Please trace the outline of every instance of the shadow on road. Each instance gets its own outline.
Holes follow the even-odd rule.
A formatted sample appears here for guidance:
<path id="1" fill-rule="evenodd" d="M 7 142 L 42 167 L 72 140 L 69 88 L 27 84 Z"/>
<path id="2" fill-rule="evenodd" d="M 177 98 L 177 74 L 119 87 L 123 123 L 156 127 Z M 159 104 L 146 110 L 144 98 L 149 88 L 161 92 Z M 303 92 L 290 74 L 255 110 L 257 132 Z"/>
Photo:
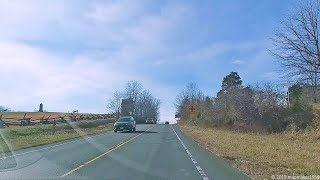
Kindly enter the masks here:
<path id="1" fill-rule="evenodd" d="M 159 132 L 149 131 L 137 131 L 133 132 L 127 131 L 121 131 L 123 132 L 120 131 L 119 133 L 138 133 L 136 134 L 143 133 L 157 133 Z"/>

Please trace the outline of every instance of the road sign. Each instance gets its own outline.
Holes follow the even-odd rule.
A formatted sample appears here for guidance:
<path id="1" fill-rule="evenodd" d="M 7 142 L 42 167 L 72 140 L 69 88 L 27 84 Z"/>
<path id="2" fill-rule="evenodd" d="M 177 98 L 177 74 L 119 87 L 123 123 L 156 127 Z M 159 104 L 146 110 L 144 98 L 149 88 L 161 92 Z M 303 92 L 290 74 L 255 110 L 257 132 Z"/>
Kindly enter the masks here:
<path id="1" fill-rule="evenodd" d="M 189 112 L 192 114 L 194 114 L 196 110 L 195 106 L 193 105 L 192 104 L 189 108 Z"/>

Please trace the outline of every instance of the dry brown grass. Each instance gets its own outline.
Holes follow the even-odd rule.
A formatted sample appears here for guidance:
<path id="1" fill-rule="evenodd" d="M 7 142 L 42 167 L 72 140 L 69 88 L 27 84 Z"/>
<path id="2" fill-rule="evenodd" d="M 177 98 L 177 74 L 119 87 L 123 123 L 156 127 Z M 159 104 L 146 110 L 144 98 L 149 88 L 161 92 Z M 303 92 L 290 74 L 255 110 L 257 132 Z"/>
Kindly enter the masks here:
<path id="1" fill-rule="evenodd" d="M 59 114 L 61 116 L 67 115 L 69 113 L 52 112 L 1 112 L 0 115 L 3 114 L 2 118 L 4 119 L 8 118 L 11 119 L 19 119 L 23 118 L 25 113 L 27 114 L 26 117 L 27 118 L 33 117 L 31 118 L 33 119 L 39 119 L 43 117 L 44 115 L 46 119 L 50 114 L 52 116 L 49 118 L 59 118 Z"/>
<path id="2" fill-rule="evenodd" d="M 302 175 L 320 175 L 320 134 L 319 130 L 313 130 L 306 133 L 263 134 L 251 133 L 243 133 L 226 129 L 218 128 L 210 128 L 193 126 L 180 123 L 180 127 L 183 132 L 192 139 L 212 152 L 225 158 L 245 173 L 255 179 L 270 179 L 271 175 Z"/>
<path id="3" fill-rule="evenodd" d="M 26 118 L 28 118 L 32 117 L 32 119 L 40 119 L 44 116 L 46 118 L 48 118 L 49 115 L 51 120 L 52 119 L 59 118 L 59 116 L 71 115 L 70 114 L 72 113 L 56 112 L 0 112 L 0 116 L 1 114 L 3 115 L 2 118 L 4 119 L 8 118 L 9 119 L 21 119 L 23 118 L 25 113 L 26 113 Z M 91 115 L 88 113 L 80 113 L 77 115 Z"/>

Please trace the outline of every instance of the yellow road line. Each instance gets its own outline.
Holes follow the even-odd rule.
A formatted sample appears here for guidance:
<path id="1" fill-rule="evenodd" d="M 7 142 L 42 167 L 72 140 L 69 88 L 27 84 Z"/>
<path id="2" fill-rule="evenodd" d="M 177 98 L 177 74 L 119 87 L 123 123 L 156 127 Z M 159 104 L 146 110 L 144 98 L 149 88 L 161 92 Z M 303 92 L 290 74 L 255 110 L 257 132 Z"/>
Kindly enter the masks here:
<path id="1" fill-rule="evenodd" d="M 109 150 L 98 156 L 83 164 L 77 167 L 66 173 L 59 177 L 65 177 L 82 168 L 97 160 L 106 155 L 121 147 L 126 144 L 130 142 L 144 133 L 144 132 L 141 133 L 135 136 L 130 139 L 115 145 L 109 149 Z M 153 128 L 154 126 L 155 128 L 155 125 L 151 127 L 144 131 L 147 131 Z"/>

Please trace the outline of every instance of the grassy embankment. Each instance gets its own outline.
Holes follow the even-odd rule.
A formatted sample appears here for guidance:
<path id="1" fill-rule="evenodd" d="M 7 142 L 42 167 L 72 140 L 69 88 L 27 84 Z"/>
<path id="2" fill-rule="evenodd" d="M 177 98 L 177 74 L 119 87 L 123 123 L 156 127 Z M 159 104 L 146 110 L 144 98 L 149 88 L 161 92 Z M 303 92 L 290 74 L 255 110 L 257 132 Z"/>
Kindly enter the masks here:
<path id="1" fill-rule="evenodd" d="M 188 124 L 180 124 L 179 125 L 182 131 L 201 146 L 218 155 L 228 160 L 231 164 L 250 176 L 255 179 L 270 179 L 271 175 L 320 175 L 320 134 L 319 130 L 313 130 L 296 133 L 268 134 L 250 133 L 246 133 L 224 128 L 217 128 L 201 127 Z"/>
<path id="2" fill-rule="evenodd" d="M 83 136 L 97 134 L 109 131 L 111 131 L 114 125 L 108 121 L 103 122 L 99 121 L 100 122 L 79 123 L 77 129 L 72 128 L 71 126 L 66 126 L 56 127 L 53 135 L 53 127 L 50 125 L 39 125 L 22 127 L 18 126 L 11 126 L 7 128 L 0 129 L 0 153 L 7 152 L 11 150 L 16 150 L 36 146 L 62 141 Z"/>

